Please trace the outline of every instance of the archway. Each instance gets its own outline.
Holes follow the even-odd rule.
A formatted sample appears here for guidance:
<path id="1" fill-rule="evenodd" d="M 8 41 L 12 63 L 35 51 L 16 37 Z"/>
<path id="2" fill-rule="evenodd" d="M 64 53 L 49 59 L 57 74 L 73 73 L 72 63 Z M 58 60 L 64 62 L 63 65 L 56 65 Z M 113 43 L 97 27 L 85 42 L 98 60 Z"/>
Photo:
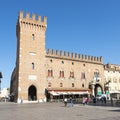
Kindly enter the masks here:
<path id="1" fill-rule="evenodd" d="M 33 100 L 31 101 L 37 100 L 37 91 L 35 86 L 33 85 L 31 85 L 28 89 L 28 100 Z"/>
<path id="2" fill-rule="evenodd" d="M 100 84 L 96 84 L 95 87 L 95 96 L 98 95 L 104 94 L 103 93 L 103 89 L 101 85 Z"/>

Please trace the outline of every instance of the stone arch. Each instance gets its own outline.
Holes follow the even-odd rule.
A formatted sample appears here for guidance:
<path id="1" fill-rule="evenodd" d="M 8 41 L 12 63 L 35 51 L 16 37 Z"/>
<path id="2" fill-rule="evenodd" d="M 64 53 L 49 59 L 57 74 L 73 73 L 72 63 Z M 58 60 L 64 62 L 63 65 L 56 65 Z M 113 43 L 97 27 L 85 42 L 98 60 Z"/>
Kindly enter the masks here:
<path id="1" fill-rule="evenodd" d="M 28 89 L 28 98 L 29 102 L 30 100 L 34 101 L 37 100 L 37 90 L 35 86 L 33 85 L 31 85 Z"/>
<path id="2" fill-rule="evenodd" d="M 98 95 L 104 94 L 103 93 L 103 88 L 100 84 L 96 84 L 95 87 L 95 96 Z"/>

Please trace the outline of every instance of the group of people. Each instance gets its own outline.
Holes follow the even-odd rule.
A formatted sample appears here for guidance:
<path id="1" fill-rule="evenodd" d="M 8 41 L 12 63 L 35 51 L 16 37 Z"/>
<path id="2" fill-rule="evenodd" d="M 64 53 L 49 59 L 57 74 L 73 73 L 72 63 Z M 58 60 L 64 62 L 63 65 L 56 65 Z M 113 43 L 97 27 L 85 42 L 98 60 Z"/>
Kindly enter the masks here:
<path id="1" fill-rule="evenodd" d="M 101 104 L 106 104 L 106 98 L 107 97 L 103 96 L 98 100 L 99 99 L 95 99 L 97 98 L 93 96 L 92 100 L 93 98 L 93 103 L 95 103 L 101 101 L 103 103 Z"/>
<path id="2" fill-rule="evenodd" d="M 73 107 L 73 98 L 71 96 L 69 100 L 70 102 L 70 106 Z M 65 96 L 64 101 L 65 108 L 67 106 L 68 100 Z"/>
<path id="3" fill-rule="evenodd" d="M 73 106 L 73 98 L 71 96 L 68 100 L 65 96 L 64 101 L 64 106 L 66 107 L 69 102 L 71 104 L 69 104 L 72 108 Z M 88 104 L 89 100 L 89 98 L 87 97 L 83 97 L 82 105 L 83 104 L 84 105 Z"/>

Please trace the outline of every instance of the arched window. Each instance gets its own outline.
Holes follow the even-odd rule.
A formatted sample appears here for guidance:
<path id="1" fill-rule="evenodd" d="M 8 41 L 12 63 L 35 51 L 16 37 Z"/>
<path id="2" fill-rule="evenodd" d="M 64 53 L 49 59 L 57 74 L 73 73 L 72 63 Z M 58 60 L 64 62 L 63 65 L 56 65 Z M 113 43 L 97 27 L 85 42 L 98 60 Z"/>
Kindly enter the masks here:
<path id="1" fill-rule="evenodd" d="M 36 35 L 32 34 L 32 40 L 35 40 L 35 36 Z"/>
<path id="2" fill-rule="evenodd" d="M 52 77 L 53 75 L 53 70 L 48 70 L 48 77 Z"/>
<path id="3" fill-rule="evenodd" d="M 32 61 L 32 69 L 36 68 L 35 67 L 34 63 Z"/>
<path id="4" fill-rule="evenodd" d="M 70 77 L 73 78 L 74 78 L 74 72 L 72 72 L 74 71 L 70 72 Z"/>
<path id="5" fill-rule="evenodd" d="M 64 71 L 60 71 L 60 78 L 64 78 Z"/>
<path id="6" fill-rule="evenodd" d="M 81 75 L 81 79 L 85 79 L 85 72 L 82 72 Z"/>

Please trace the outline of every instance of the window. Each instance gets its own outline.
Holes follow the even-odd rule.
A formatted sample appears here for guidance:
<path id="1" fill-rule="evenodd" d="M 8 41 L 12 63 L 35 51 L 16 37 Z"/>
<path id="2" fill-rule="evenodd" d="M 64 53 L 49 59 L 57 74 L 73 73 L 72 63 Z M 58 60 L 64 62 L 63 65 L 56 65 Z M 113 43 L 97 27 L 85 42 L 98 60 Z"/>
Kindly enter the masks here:
<path id="1" fill-rule="evenodd" d="M 48 86 L 49 87 L 51 87 L 51 83 L 49 81 Z"/>
<path id="2" fill-rule="evenodd" d="M 74 78 L 74 72 L 70 72 L 70 77 L 73 78 Z"/>
<path id="3" fill-rule="evenodd" d="M 35 36 L 36 35 L 32 34 L 32 40 L 35 40 Z"/>
<path id="4" fill-rule="evenodd" d="M 64 71 L 60 71 L 60 78 L 64 78 Z"/>
<path id="5" fill-rule="evenodd" d="M 99 77 L 99 72 L 94 72 L 94 77 L 97 78 Z"/>
<path id="6" fill-rule="evenodd" d="M 117 79 L 115 78 L 113 78 L 113 82 L 116 83 L 117 83 Z"/>
<path id="7" fill-rule="evenodd" d="M 35 67 L 34 63 L 32 61 L 32 69 L 36 68 Z"/>
<path id="8" fill-rule="evenodd" d="M 85 64 L 82 65 L 85 67 Z"/>
<path id="9" fill-rule="evenodd" d="M 84 88 L 84 84 L 82 84 L 83 89 Z"/>
<path id="10" fill-rule="evenodd" d="M 72 83 L 72 87 L 74 87 L 74 83 Z"/>
<path id="11" fill-rule="evenodd" d="M 50 61 L 52 64 L 52 59 Z"/>
<path id="12" fill-rule="evenodd" d="M 85 72 L 82 72 L 81 75 L 81 79 L 85 79 Z"/>
<path id="13" fill-rule="evenodd" d="M 60 87 L 63 87 L 63 83 L 60 83 Z"/>
<path id="14" fill-rule="evenodd" d="M 72 62 L 72 65 L 74 65 L 74 62 Z"/>
<path id="15" fill-rule="evenodd" d="M 53 75 L 53 70 L 48 70 L 48 77 L 52 77 Z"/>

